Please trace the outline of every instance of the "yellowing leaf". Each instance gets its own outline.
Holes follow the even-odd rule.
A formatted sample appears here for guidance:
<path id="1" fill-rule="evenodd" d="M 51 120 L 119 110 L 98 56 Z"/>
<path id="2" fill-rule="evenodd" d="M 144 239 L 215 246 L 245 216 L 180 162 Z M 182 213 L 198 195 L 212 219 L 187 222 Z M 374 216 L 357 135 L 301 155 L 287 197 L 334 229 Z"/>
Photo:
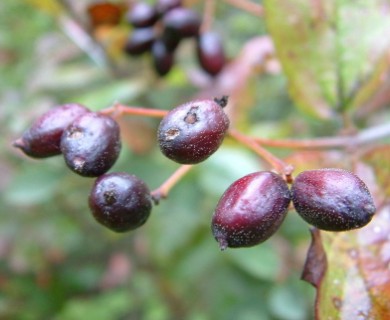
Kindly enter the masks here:
<path id="1" fill-rule="evenodd" d="M 359 230 L 335 233 L 315 231 L 303 274 L 303 278 L 317 287 L 316 312 L 317 319 L 367 319 L 384 320 L 390 318 L 390 237 L 390 206 L 386 206 L 379 211 L 369 225 Z"/>
<path id="2" fill-rule="evenodd" d="M 265 0 L 266 18 L 268 29 L 275 43 L 277 52 L 289 81 L 290 93 L 296 104 L 307 114 L 321 118 L 330 118 L 334 112 L 341 112 L 361 105 L 377 91 L 383 80 L 383 75 L 388 72 L 390 61 L 388 57 L 390 46 L 390 12 L 387 8 L 390 4 L 389 0 L 319 0 L 315 1 L 307 0 Z"/>

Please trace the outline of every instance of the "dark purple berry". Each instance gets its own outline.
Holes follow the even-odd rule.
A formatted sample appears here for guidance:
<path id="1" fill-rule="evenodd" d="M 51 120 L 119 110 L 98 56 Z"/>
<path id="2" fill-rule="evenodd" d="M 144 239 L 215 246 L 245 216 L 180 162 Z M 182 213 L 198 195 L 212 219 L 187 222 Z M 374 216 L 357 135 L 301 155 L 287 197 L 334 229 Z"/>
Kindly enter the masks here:
<path id="1" fill-rule="evenodd" d="M 126 42 L 124 47 L 124 51 L 130 55 L 134 56 L 136 55 L 140 55 L 150 50 L 151 47 L 155 39 L 155 30 L 151 27 L 144 28 L 134 29 L 128 38 Z"/>
<path id="2" fill-rule="evenodd" d="M 222 142 L 229 125 L 229 119 L 219 104 L 212 100 L 195 100 L 181 105 L 171 110 L 163 119 L 160 124 L 158 131 L 158 140 L 162 153 L 170 159 L 183 164 L 195 164 L 205 160 L 218 149 Z"/>
<path id="3" fill-rule="evenodd" d="M 150 192 L 146 184 L 141 180 L 135 176 L 127 173 L 115 172 L 100 176 L 95 182 L 89 197 L 89 206 L 95 219 L 101 224 L 116 232 L 126 232 L 137 228 L 143 225 L 147 220 L 151 212 L 152 204 L 152 200 Z"/>
<path id="4" fill-rule="evenodd" d="M 335 231 L 344 231 L 363 227 L 371 221 L 376 209 L 370 193 L 364 182 L 353 173 L 340 169 L 319 169 L 301 172 L 295 179 L 292 185 L 292 199 L 295 209 L 302 218 L 310 224 L 322 230 Z"/>
<path id="5" fill-rule="evenodd" d="M 102 175 L 110 169 L 118 158 L 121 149 L 120 134 L 120 130 L 116 121 L 109 116 L 97 113 L 87 113 L 76 119 L 63 133 L 61 141 L 61 149 L 68 167 L 77 174 L 87 177 L 96 177 Z"/>
<path id="6" fill-rule="evenodd" d="M 57 106 L 51 109 L 35 120 L 31 127 L 25 131 L 21 138 L 17 139 L 13 144 L 15 147 L 19 148 L 27 155 L 36 158 L 43 158 L 61 154 L 60 143 L 62 134 L 65 128 L 77 118 L 86 113 L 91 112 L 86 107 L 75 103 L 66 104 Z"/>
<path id="7" fill-rule="evenodd" d="M 153 25 L 158 19 L 158 14 L 155 7 L 147 3 L 143 2 L 138 2 L 133 5 L 127 14 L 126 18 L 129 23 L 133 26 L 137 28 L 149 27 Z"/>
<path id="8" fill-rule="evenodd" d="M 154 67 L 157 73 L 161 76 L 168 74 L 174 64 L 174 53 L 170 51 L 169 51 L 164 42 L 160 40 L 156 40 L 153 44 L 151 50 L 153 62 Z"/>
<path id="9" fill-rule="evenodd" d="M 203 32 L 197 39 L 197 54 L 199 62 L 202 67 L 205 71 L 211 75 L 215 76 L 221 71 L 225 64 L 225 55 L 221 37 L 217 33 L 213 32 Z"/>
<path id="10" fill-rule="evenodd" d="M 164 15 L 165 14 L 169 11 L 175 8 L 181 7 L 182 5 L 182 0 L 158 0 L 156 4 L 156 7 L 157 11 L 160 15 Z"/>
<path id="11" fill-rule="evenodd" d="M 290 201 L 290 192 L 286 183 L 277 173 L 263 171 L 250 174 L 243 177 L 234 182 L 225 192 L 221 198 L 215 210 L 212 220 L 212 232 L 221 249 L 253 246 L 265 241 L 275 233 L 282 223 L 286 215 Z"/>
<path id="12" fill-rule="evenodd" d="M 183 38 L 196 36 L 199 34 L 199 30 L 201 23 L 201 19 L 197 12 L 187 8 L 179 7 L 171 10 L 165 14 L 163 20 L 164 32 L 172 37 L 176 37 Z"/>

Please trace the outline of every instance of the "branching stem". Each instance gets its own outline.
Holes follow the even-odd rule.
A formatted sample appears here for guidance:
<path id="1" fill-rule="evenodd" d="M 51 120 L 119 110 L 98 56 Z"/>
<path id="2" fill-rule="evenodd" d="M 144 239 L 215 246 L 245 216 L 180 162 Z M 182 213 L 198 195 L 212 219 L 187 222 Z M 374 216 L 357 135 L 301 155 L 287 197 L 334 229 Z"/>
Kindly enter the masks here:
<path id="1" fill-rule="evenodd" d="M 293 167 L 274 155 L 270 152 L 262 147 L 255 139 L 247 136 L 241 133 L 235 129 L 229 129 L 229 135 L 237 141 L 241 143 L 249 148 L 255 152 L 262 158 L 266 161 L 278 172 L 285 175 L 289 181 L 293 168 Z"/>
<path id="2" fill-rule="evenodd" d="M 279 148 L 300 149 L 317 149 L 340 148 L 349 148 L 374 142 L 382 138 L 390 137 L 390 123 L 380 125 L 365 129 L 353 135 L 346 136 L 326 137 L 311 139 L 270 139 L 253 137 L 254 140 L 262 145 Z"/>
<path id="3" fill-rule="evenodd" d="M 235 7 L 254 15 L 261 17 L 263 16 L 264 12 L 262 5 L 253 2 L 249 0 L 223 0 L 226 2 Z"/>
<path id="4" fill-rule="evenodd" d="M 204 0 L 203 18 L 202 21 L 203 21 L 200 29 L 202 33 L 207 31 L 211 29 L 213 22 L 215 13 L 216 1 L 217 0 Z"/>

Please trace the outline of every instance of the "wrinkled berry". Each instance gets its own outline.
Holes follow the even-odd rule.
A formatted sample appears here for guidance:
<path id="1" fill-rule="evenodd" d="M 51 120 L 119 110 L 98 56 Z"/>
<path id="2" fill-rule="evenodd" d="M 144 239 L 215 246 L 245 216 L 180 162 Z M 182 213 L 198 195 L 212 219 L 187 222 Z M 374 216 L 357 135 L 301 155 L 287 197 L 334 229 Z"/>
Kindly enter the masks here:
<path id="1" fill-rule="evenodd" d="M 77 174 L 87 177 L 96 177 L 101 175 L 110 169 L 118 158 L 121 149 L 120 134 L 119 126 L 115 120 L 108 116 L 97 113 L 88 113 L 79 117 L 69 126 L 64 130 L 61 141 L 61 149 L 68 167 Z"/>
<path id="2" fill-rule="evenodd" d="M 286 182 L 277 174 L 272 172 L 262 171 L 249 174 L 235 181 L 225 192 L 218 203 L 212 218 L 212 232 L 221 249 L 253 246 L 265 241 L 275 233 L 282 223 L 286 215 L 290 201 L 290 192 Z"/>
<path id="3" fill-rule="evenodd" d="M 60 105 L 53 108 L 46 112 L 37 119 L 34 122 L 29 129 L 25 131 L 21 138 L 17 139 L 13 144 L 15 147 L 19 148 L 27 155 L 36 158 L 43 158 L 61 154 L 60 143 L 62 134 L 65 128 L 77 118 L 82 115 L 90 111 L 86 107 L 76 103 L 70 103 L 68 104 Z"/>
<path id="4" fill-rule="evenodd" d="M 115 172 L 102 175 L 95 182 L 89 196 L 89 206 L 94 217 L 99 223 L 116 232 L 124 232 L 135 229 L 143 225 L 147 220 L 151 212 L 152 204 L 152 198 L 148 187 L 144 182 L 135 176 L 122 172 Z"/>
<path id="5" fill-rule="evenodd" d="M 364 182 L 353 173 L 340 169 L 319 169 L 317 170 L 310 170 L 301 172 L 295 179 L 292 185 L 292 200 L 297 213 L 306 221 L 310 224 L 322 230 L 335 231 L 344 231 L 363 227 L 371 221 L 376 209 L 370 193 Z"/>
<path id="6" fill-rule="evenodd" d="M 212 100 L 195 100 L 181 105 L 171 110 L 163 119 L 160 124 L 158 131 L 158 139 L 160 148 L 163 154 L 172 160 L 184 164 L 194 164 L 205 160 L 219 148 L 223 140 L 229 125 L 229 119 L 219 104 Z"/>

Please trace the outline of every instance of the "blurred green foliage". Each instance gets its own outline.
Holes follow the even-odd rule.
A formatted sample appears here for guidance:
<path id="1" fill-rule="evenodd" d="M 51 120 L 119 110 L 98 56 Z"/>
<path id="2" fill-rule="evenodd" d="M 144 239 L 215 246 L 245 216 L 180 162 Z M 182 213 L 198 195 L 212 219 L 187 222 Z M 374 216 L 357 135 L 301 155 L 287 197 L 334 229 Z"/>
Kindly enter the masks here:
<path id="1" fill-rule="evenodd" d="M 229 141 L 210 159 L 193 170 L 172 191 L 168 199 L 155 208 L 148 223 L 140 229 L 128 234 L 114 234 L 96 223 L 88 210 L 87 199 L 93 180 L 75 176 L 65 166 L 61 157 L 38 161 L 27 158 L 10 145 L 35 118 L 55 104 L 74 101 L 87 104 L 94 111 L 116 102 L 167 109 L 190 98 L 198 90 L 186 79 L 183 62 L 165 79 L 154 78 L 146 57 L 141 61 L 126 60 L 130 71 L 126 77 L 112 77 L 107 69 L 98 66 L 65 35 L 56 16 L 29 2 L 18 0 L 0 1 L 0 174 L 0 319 L 51 319 L 62 320 L 85 319 L 107 320 L 132 319 L 161 320 L 172 319 L 207 320 L 212 319 L 237 320 L 297 320 L 312 319 L 314 289 L 299 279 L 309 241 L 308 227 L 293 213 L 288 216 L 281 230 L 267 242 L 255 248 L 220 252 L 210 232 L 210 221 L 214 207 L 223 191 L 236 179 L 250 172 L 263 169 L 261 162 L 249 151 Z M 276 74 L 254 79 L 253 95 L 255 102 L 246 127 L 249 132 L 260 132 L 266 136 L 285 136 L 291 132 L 294 121 L 300 125 L 302 117 L 293 108 L 287 96 L 284 76 Z M 145 180 L 153 190 L 178 167 L 160 155 L 156 145 L 149 149 L 137 153 L 126 144 L 119 160 L 113 169 L 131 172 Z M 229 55 L 236 55 L 245 41 L 264 32 L 263 24 L 248 14 L 226 5 L 218 10 L 229 22 L 216 21 L 216 27 L 223 31 Z M 158 121 L 143 119 L 146 130 L 155 131 Z M 316 131 L 316 123 L 309 123 L 303 133 Z M 184 54 L 179 60 L 191 59 Z M 321 128 L 321 132 L 333 129 Z"/>

